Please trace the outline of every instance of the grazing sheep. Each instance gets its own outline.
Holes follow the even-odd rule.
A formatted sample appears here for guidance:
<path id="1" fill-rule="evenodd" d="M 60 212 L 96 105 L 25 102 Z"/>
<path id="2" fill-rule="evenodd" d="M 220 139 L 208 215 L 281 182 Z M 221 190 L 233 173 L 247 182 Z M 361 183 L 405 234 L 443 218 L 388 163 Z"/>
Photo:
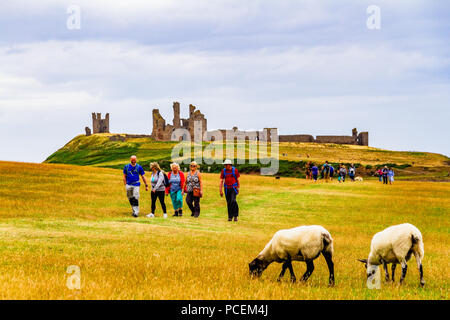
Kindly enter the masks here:
<path id="1" fill-rule="evenodd" d="M 389 282 L 389 276 L 387 264 L 392 263 L 392 281 L 394 281 L 394 275 L 396 266 L 399 262 L 402 267 L 402 272 L 399 284 L 403 284 L 407 269 L 407 263 L 413 254 L 414 254 L 420 275 L 420 285 L 424 287 L 422 260 L 424 256 L 424 246 L 421 232 L 414 226 L 408 223 L 388 227 L 382 231 L 375 234 L 371 243 L 371 250 L 368 259 L 358 259 L 366 265 L 368 279 L 373 277 L 379 265 L 382 264 L 385 272 L 385 279 Z"/>
<path id="2" fill-rule="evenodd" d="M 294 261 L 306 261 L 307 269 L 300 281 L 306 281 L 310 276 L 314 269 L 313 261 L 322 253 L 328 266 L 329 272 L 329 286 L 334 285 L 334 265 L 332 260 L 333 250 L 333 240 L 329 232 L 321 226 L 313 225 L 311 226 L 300 226 L 295 228 L 282 230 L 276 232 L 270 241 L 254 260 L 249 265 L 250 276 L 259 277 L 266 268 L 273 262 L 283 263 L 281 272 L 277 280 L 279 282 L 284 275 L 287 268 L 289 269 L 292 283 L 296 281 L 291 262 Z"/>

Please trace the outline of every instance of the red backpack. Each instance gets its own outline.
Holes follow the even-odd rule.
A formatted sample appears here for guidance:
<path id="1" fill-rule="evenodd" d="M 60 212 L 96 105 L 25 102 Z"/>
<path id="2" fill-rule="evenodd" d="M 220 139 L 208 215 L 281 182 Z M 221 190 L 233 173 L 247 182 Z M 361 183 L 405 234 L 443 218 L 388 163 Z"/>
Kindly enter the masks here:
<path id="1" fill-rule="evenodd" d="M 226 182 L 226 176 L 231 174 L 232 175 L 234 176 L 236 182 L 230 186 L 235 190 L 236 194 L 240 193 L 239 192 L 237 189 L 238 185 L 237 181 L 237 177 L 235 173 L 235 167 L 232 167 L 231 173 L 227 173 L 226 170 L 226 168 L 223 169 L 223 175 L 224 181 L 225 193 L 227 192 L 227 188 L 228 190 L 225 180 Z"/>

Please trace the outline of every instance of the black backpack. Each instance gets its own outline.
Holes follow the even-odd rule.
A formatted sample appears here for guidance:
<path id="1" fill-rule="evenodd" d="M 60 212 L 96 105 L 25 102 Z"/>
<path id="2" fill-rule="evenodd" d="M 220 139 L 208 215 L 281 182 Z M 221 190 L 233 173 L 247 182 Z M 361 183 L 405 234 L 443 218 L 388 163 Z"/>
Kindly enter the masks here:
<path id="1" fill-rule="evenodd" d="M 165 187 L 169 187 L 170 183 L 167 175 L 164 171 L 163 174 L 164 178 L 164 182 L 163 182 Z"/>

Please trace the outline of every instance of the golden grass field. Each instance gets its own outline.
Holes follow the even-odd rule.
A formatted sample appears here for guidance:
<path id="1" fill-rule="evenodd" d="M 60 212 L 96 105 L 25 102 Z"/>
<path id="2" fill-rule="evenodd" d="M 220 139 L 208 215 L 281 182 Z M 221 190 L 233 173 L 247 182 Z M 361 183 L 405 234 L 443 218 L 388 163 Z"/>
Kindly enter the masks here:
<path id="1" fill-rule="evenodd" d="M 218 195 L 218 175 L 204 175 L 205 195 L 201 202 L 201 217 L 195 220 L 185 211 L 185 217 L 164 219 L 158 206 L 157 218 L 150 220 L 144 217 L 133 218 L 125 194 L 120 170 L 62 165 L 0 162 L 0 299 L 448 299 L 450 279 L 450 183 L 400 181 L 391 186 L 384 186 L 375 180 L 341 184 L 337 182 L 314 184 L 306 180 L 252 176 L 241 176 L 242 191 L 238 198 L 241 211 L 239 223 L 228 222 L 225 203 Z M 282 265 L 272 263 L 260 279 L 252 280 L 248 274 L 248 264 L 263 248 L 278 229 L 318 223 L 329 230 L 334 238 L 336 287 L 328 288 L 328 272 L 323 256 L 315 260 L 316 269 L 307 283 L 290 284 L 288 273 L 280 284 L 275 281 Z M 372 235 L 390 225 L 409 222 L 421 229 L 425 245 L 424 271 L 426 286 L 419 289 L 418 273 L 414 259 L 410 260 L 405 286 L 382 283 L 382 290 L 366 289 L 364 267 L 355 259 L 367 257 Z M 81 267 L 81 290 L 71 290 L 66 287 L 67 269 L 71 264 Z M 150 195 L 141 189 L 141 215 L 150 211 Z M 294 270 L 299 279 L 307 267 L 303 262 L 293 262 Z M 397 268 L 397 280 L 401 271 Z"/>

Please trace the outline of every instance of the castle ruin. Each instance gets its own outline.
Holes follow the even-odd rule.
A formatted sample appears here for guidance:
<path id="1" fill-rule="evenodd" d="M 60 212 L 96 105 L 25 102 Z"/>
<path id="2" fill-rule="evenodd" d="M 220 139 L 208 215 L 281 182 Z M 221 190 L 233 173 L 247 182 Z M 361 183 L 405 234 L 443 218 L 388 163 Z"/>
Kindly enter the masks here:
<path id="1" fill-rule="evenodd" d="M 351 136 L 338 136 L 334 135 L 318 136 L 315 138 L 311 135 L 301 135 L 303 134 L 295 135 L 279 135 L 279 142 L 307 142 L 324 143 L 345 144 L 356 145 L 369 146 L 369 136 L 368 132 L 364 132 L 358 133 L 357 128 L 353 128 Z"/>
<path id="2" fill-rule="evenodd" d="M 158 109 L 153 109 L 152 115 L 153 119 L 153 130 L 150 137 L 157 141 L 171 141 L 173 132 L 177 129 L 184 129 L 189 132 L 191 139 L 198 137 L 206 141 L 213 141 L 218 137 L 225 139 L 256 141 L 265 141 L 269 142 L 278 140 L 280 142 L 328 143 L 369 146 L 369 132 L 358 132 L 355 127 L 352 131 L 352 135 L 347 136 L 325 135 L 320 135 L 315 138 L 311 135 L 304 134 L 284 135 L 278 135 L 278 128 L 266 128 L 262 131 L 243 131 L 234 126 L 232 129 L 219 129 L 211 131 L 207 131 L 207 120 L 204 114 L 193 105 L 189 104 L 189 117 L 185 119 L 180 118 L 180 102 L 173 102 L 173 109 L 174 114 L 172 124 L 166 124 L 166 120 L 162 117 Z M 109 120 L 109 114 L 108 112 L 103 120 L 100 113 L 92 113 L 93 128 L 92 134 L 103 133 L 110 133 Z M 85 127 L 85 131 L 87 136 L 91 135 L 91 131 L 89 127 Z M 187 140 L 188 137 L 184 136 L 179 140 Z M 193 125 L 197 122 L 200 122 L 201 126 Z M 198 129 L 200 132 L 193 132 Z"/>
<path id="3" fill-rule="evenodd" d="M 207 121 L 205 117 L 194 105 L 190 104 L 189 107 L 189 119 L 180 119 L 180 102 L 173 102 L 173 108 L 174 116 L 172 125 L 166 124 L 166 120 L 162 117 L 158 109 L 153 109 L 152 113 L 153 119 L 153 130 L 151 136 L 154 139 L 160 141 L 170 141 L 172 137 L 172 133 L 177 129 L 184 129 L 188 130 L 192 139 L 195 135 L 195 128 L 194 124 L 197 120 L 201 122 L 201 128 L 197 128 L 202 131 L 196 133 L 197 136 L 204 137 L 204 135 L 207 130 Z"/>
<path id="4" fill-rule="evenodd" d="M 92 113 L 93 129 L 93 134 L 100 133 L 110 133 L 109 120 L 109 113 L 106 114 L 105 119 L 101 119 L 101 113 Z M 86 130 L 86 134 L 88 134 L 88 130 Z M 89 132 L 90 134 L 90 129 Z"/>
<path id="5" fill-rule="evenodd" d="M 220 129 L 207 132 L 205 140 L 208 141 L 215 141 L 217 137 L 221 137 L 225 140 L 228 139 L 236 141 L 261 141 L 270 142 L 273 140 L 277 141 L 278 133 L 278 128 L 264 128 L 263 131 L 246 131 L 240 130 L 236 127 L 234 127 L 230 130 L 224 129 Z"/>
<path id="6" fill-rule="evenodd" d="M 180 105 L 177 101 L 173 103 L 174 116 L 172 125 L 166 123 L 165 119 L 161 116 L 158 109 L 153 109 L 153 127 L 152 138 L 159 141 L 170 141 L 172 136 L 172 132 L 179 128 L 187 129 L 193 139 L 194 136 L 194 121 L 202 121 L 201 132 L 197 132 L 197 136 L 203 137 L 204 141 L 213 141 L 218 137 L 225 139 L 229 137 L 235 140 L 264 141 L 270 142 L 277 137 L 279 142 L 295 142 L 324 143 L 344 144 L 369 146 L 369 137 L 368 132 L 364 132 L 358 133 L 356 128 L 352 129 L 352 136 L 337 136 L 333 135 L 319 136 L 315 138 L 311 135 L 302 134 L 288 135 L 278 135 L 278 128 L 266 128 L 262 131 L 243 131 L 234 126 L 232 129 L 219 129 L 211 131 L 207 131 L 207 121 L 204 115 L 192 105 L 189 106 L 189 119 L 180 119 Z"/>

